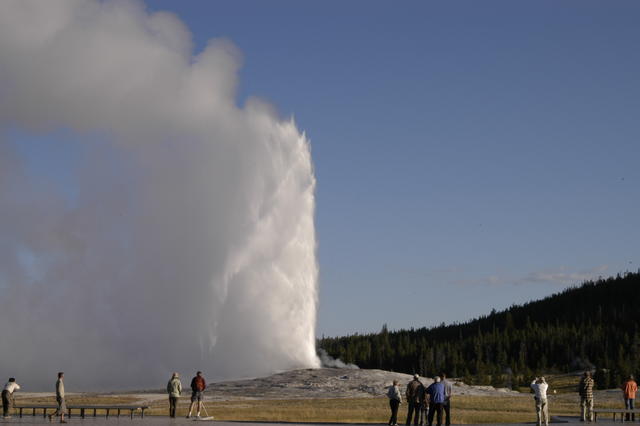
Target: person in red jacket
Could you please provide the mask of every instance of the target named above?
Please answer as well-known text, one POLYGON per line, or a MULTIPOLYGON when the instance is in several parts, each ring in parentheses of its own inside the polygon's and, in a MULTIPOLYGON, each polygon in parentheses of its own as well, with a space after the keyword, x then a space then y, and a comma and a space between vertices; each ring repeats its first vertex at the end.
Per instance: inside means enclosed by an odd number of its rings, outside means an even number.
POLYGON ((192 391, 191 402, 188 414, 185 418, 190 418, 193 409, 197 402, 197 410, 196 417, 200 417, 200 411, 202 407, 203 403, 203 393, 206 388, 206 383, 201 371, 198 371, 196 375, 191 382, 191 387, 192 391))
MULTIPOLYGON (((630 375, 626 382, 622 385, 623 395, 625 402, 625 409, 630 410, 634 410, 634 403, 636 394, 638 387, 633 375, 630 375)), ((626 420, 629 421, 630 417, 629 413, 626 413, 626 420)), ((631 414, 632 421, 635 421, 635 414, 631 414)))

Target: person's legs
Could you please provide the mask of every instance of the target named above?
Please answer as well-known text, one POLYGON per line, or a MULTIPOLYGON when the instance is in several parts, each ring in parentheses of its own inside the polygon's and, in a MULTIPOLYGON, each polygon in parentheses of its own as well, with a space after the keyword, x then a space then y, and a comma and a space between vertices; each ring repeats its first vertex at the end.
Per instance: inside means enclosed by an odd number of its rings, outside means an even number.
POLYGON ((397 416, 399 405, 399 401, 394 399, 390 399, 390 402, 391 416, 389 420, 389 425, 392 426, 397 424, 397 416))
POLYGON ((536 424, 537 426, 541 426, 542 422, 542 405, 540 401, 541 400, 536 399, 536 424))
POLYGON ((442 424, 443 406, 441 403, 437 403, 439 404, 436 404, 437 425, 437 426, 441 426, 442 424))
POLYGON ((169 413, 170 417, 174 417, 176 416, 177 398, 177 397, 170 396, 169 399, 170 406, 169 413))
POLYGON ((186 417, 188 418, 191 416, 192 412, 197 400, 197 397, 196 392, 192 392, 191 401, 188 413, 186 417))
POLYGON ((437 404, 432 403, 431 402, 429 406, 428 417, 428 425, 431 426, 432 426, 433 422, 433 418, 435 413, 435 405, 437 404))
POLYGON ((420 415, 420 419, 419 424, 422 426, 423 426, 428 423, 427 417, 428 411, 428 405, 426 404, 422 404, 421 406, 420 415))
POLYGON ((417 426, 418 426, 420 418, 420 412, 422 408, 422 405, 418 403, 417 402, 414 406, 414 425, 417 426))
POLYGON ((590 422, 594 421, 593 420, 593 413, 594 403, 593 398, 589 398, 587 401, 587 420, 590 422))
POLYGON ((64 419, 67 408, 66 405, 64 398, 60 398, 59 400, 58 407, 58 411, 60 415, 60 422, 62 423, 66 423, 66 421, 64 419))
MULTIPOLYGON (((634 410, 634 403, 635 399, 631 398, 633 399, 629 399, 629 404, 630 410, 634 410)), ((634 412, 631 416, 632 421, 635 421, 635 414, 634 412)))
POLYGON ((450 399, 443 404, 443 408, 445 417, 445 424, 446 426, 450 426, 450 403, 451 405, 450 399))
POLYGON ((414 403, 410 401, 408 401, 408 409, 406 421, 406 426, 409 426, 411 423, 412 417, 414 410, 414 403))
POLYGON ((202 392, 199 392, 198 395, 198 409, 197 416, 200 417, 200 413, 202 409, 203 403, 203 398, 204 396, 202 392))
POLYGON ((586 418, 586 405, 587 401, 585 397, 581 396, 580 401, 580 421, 584 422, 586 418))
POLYGON ((547 401, 545 399, 542 403, 542 405, 543 417, 545 426, 548 426, 549 422, 548 405, 547 401))
POLYGON ((9 406, 8 391, 4 390, 2 392, 2 397, 3 415, 4 417, 8 416, 9 410, 9 406))

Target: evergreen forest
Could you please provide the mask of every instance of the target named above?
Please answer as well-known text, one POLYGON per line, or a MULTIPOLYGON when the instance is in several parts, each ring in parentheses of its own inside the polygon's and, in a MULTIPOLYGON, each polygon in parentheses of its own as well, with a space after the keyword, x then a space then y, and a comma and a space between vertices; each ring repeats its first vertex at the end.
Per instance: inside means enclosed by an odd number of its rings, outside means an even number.
POLYGON ((543 299, 519 305, 466 322, 427 328, 391 331, 384 325, 379 333, 323 338, 318 341, 318 347, 326 350, 329 355, 362 368, 387 370, 429 376, 445 371, 449 377, 462 378, 466 383, 513 387, 527 385, 536 374, 568 373, 588 369, 595 370, 596 387, 603 389, 618 386, 628 374, 640 373, 640 271, 587 282, 543 299))

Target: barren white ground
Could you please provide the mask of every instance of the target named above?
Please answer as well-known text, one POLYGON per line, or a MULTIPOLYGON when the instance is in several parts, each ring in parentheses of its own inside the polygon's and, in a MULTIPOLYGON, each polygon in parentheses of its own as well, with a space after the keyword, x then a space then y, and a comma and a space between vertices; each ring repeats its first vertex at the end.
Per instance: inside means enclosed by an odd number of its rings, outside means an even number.
MULTIPOLYGON (((206 392, 206 399, 213 401, 252 399, 293 399, 369 397, 382 396, 394 379, 399 381, 401 389, 412 379, 411 375, 380 370, 327 368, 319 369, 303 369, 284 372, 265 377, 230 381, 209 383, 206 392)), ((453 395, 484 395, 488 396, 523 395, 508 389, 497 389, 490 386, 470 386, 453 379, 453 395)), ((109 394, 115 396, 131 396, 137 398, 140 403, 150 403, 154 401, 166 399, 166 392, 162 389, 137 392, 120 391, 109 394)), ((189 395, 189 384, 192 376, 182 376, 183 396, 189 395)), ((22 397, 54 395, 51 393, 36 393, 20 392, 22 397)), ((420 378, 425 385, 432 383, 431 378, 420 378)), ((71 377, 66 386, 70 390, 74 387, 71 377)), ((72 399, 74 394, 67 392, 68 396, 72 399)))

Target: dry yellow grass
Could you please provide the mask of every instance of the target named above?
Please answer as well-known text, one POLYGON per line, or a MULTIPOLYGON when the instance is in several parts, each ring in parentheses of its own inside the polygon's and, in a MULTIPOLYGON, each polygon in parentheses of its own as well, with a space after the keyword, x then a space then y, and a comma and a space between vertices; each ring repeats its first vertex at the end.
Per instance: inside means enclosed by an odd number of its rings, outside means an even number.
MULTIPOLYGON (((271 400, 245 400, 206 402, 207 413, 219 420, 302 422, 380 423, 386 423, 390 415, 387 398, 374 398, 271 400)), ((517 396, 456 396, 452 404, 452 420, 457 424, 496 423, 518 423, 535 421, 534 401, 532 397, 515 395, 517 396)), ((550 397, 550 415, 577 415, 578 407, 576 399, 550 397)), ((168 411, 167 404, 159 402, 153 405, 149 414, 166 415, 168 411)), ((185 416, 188 409, 188 397, 179 402, 178 415, 185 416)), ((399 414, 399 422, 403 424, 406 414, 406 405, 402 405, 399 414)))

